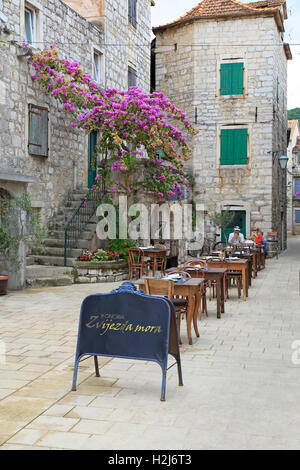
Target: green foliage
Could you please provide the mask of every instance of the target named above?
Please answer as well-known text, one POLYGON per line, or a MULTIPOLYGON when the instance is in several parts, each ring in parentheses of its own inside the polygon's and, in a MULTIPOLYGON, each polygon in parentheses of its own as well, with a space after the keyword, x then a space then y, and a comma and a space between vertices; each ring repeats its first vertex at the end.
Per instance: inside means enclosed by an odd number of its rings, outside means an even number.
POLYGON ((107 252, 101 249, 100 249, 94 254, 94 258, 91 259, 92 262, 107 261, 109 260, 109 256, 107 252))
POLYGON ((30 249, 34 246, 36 250, 43 252, 43 241, 46 236, 46 232, 41 223, 39 215, 35 213, 32 207, 28 193, 24 193, 12 199, 0 199, 0 256, 4 261, 9 271, 19 271, 21 264, 19 253, 20 244, 23 243, 25 247, 30 249))
POLYGON ((128 259, 128 249, 135 246, 135 242, 133 240, 129 239, 116 239, 114 240, 110 240, 107 247, 107 251, 112 252, 123 252, 124 254, 123 258, 127 261, 128 259))
POLYGON ((298 121, 300 125, 300 108, 293 108, 295 109, 288 110, 288 120, 298 120, 298 121))

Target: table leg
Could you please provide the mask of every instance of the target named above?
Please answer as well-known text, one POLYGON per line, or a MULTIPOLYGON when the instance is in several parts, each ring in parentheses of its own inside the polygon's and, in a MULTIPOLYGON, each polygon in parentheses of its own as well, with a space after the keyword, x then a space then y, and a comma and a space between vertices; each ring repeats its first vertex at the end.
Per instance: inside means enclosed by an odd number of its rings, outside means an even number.
POLYGON ((188 296, 187 322, 187 331, 189 344, 192 345, 192 339, 191 326, 194 315, 195 309, 195 297, 194 293, 188 296))
POLYGON ((246 268, 245 266, 242 270, 243 289, 243 296, 245 302, 247 299, 247 277, 246 268))
POLYGON ((194 329, 197 337, 201 337, 200 336, 198 328, 198 312, 201 305, 201 299, 200 290, 199 288, 196 294, 194 312, 193 319, 194 329))
POLYGON ((225 274, 220 281, 221 297, 221 313, 225 313, 225 290, 226 286, 225 285, 225 274))
POLYGON ((220 277, 218 277, 216 281, 216 285, 217 305, 217 318, 220 319, 221 317, 221 293, 222 287, 220 277))

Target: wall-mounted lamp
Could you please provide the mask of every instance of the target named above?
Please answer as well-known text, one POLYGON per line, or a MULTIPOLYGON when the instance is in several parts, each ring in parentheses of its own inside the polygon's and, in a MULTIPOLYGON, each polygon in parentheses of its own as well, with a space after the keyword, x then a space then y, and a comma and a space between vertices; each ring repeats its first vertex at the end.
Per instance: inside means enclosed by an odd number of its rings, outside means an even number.
POLYGON ((287 165, 289 158, 287 156, 283 155, 281 156, 280 156, 278 160, 279 162, 280 168, 283 170, 287 170, 287 165))

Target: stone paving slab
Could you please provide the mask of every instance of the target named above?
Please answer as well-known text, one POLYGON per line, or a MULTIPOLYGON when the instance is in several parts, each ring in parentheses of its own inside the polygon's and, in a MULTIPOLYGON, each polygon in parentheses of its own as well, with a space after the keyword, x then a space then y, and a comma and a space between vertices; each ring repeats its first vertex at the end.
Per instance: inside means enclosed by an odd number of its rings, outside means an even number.
POLYGON ((184 387, 178 387, 176 368, 168 372, 166 403, 160 402, 161 370, 155 363, 118 359, 100 358, 101 378, 95 378, 93 359, 88 359, 79 366, 77 393, 71 390, 80 305, 85 296, 98 292, 108 292, 120 284, 81 285, 14 292, 0 299, 0 341, 4 341, 6 350, 5 363, 0 362, 0 450, 85 449, 178 449, 182 450, 203 449, 300 449, 300 405, 298 400, 300 383, 299 365, 292 363, 293 342, 300 340, 300 298, 299 294, 300 236, 289 239, 289 249, 278 260, 269 260, 266 269, 260 272, 250 288, 247 302, 238 299, 234 289, 226 306, 226 312, 219 321, 216 317, 216 302, 208 302, 209 317, 199 322, 200 339, 193 337, 194 344, 189 347, 184 325, 182 329, 183 344, 181 348, 184 387))

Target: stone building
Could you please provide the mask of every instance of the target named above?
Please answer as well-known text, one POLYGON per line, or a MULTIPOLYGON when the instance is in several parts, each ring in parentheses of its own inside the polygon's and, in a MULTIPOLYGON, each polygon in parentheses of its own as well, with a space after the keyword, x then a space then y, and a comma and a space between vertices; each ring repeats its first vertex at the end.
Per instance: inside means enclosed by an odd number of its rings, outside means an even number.
MULTIPOLYGON (((289 200, 289 210, 291 213, 291 235, 300 235, 300 137, 299 133, 295 145, 293 148, 290 167, 291 171, 288 169, 289 173, 288 176, 291 181, 290 189, 291 197, 289 200)), ((298 129, 299 131, 299 124, 298 129)))
MULTIPOLYGON (((29 0, 0 0, 0 188, 9 192, 12 196, 23 191, 29 191, 35 209, 40 212, 44 223, 54 225, 59 220, 61 232, 67 220, 83 198, 95 175, 91 162, 91 156, 95 142, 94 136, 87 136, 84 132, 70 127, 71 119, 56 100, 42 91, 31 79, 32 73, 26 59, 28 49, 21 46, 24 41, 30 45, 29 49, 40 50, 55 44, 61 56, 79 62, 85 72, 90 72, 96 82, 103 87, 113 87, 124 89, 135 84, 146 92, 150 92, 150 57, 151 27, 151 0, 29 0), (67 200, 69 211, 65 208, 67 200)), ((24 284, 24 271, 12 285, 19 287, 24 284)), ((53 249, 47 255, 61 256, 62 248, 53 249)), ((56 260, 50 260, 49 264, 61 264, 56 260)))
POLYGON ((171 100, 184 110, 200 131, 192 143, 193 155, 186 169, 194 176, 195 183, 193 197, 195 201, 205 206, 207 236, 213 237, 214 231, 209 218, 210 213, 228 210, 235 212, 233 225, 239 224, 244 234, 248 236, 253 226, 258 225, 263 232, 277 231, 282 249, 286 247, 286 173, 279 168, 278 159, 281 155, 286 155, 287 143, 287 61, 292 58, 289 45, 284 42, 284 22, 287 17, 287 9, 285 0, 266 0, 248 4, 232 0, 204 0, 177 20, 153 29, 156 38, 155 55, 156 90, 165 92, 171 100))
MULTIPOLYGON (((297 225, 300 221, 296 222, 299 218, 299 215, 295 211, 295 194, 297 194, 297 189, 299 185, 299 189, 298 192, 300 192, 300 153, 299 149, 300 145, 300 128, 298 120, 288 120, 288 131, 289 139, 287 153, 288 161, 287 168, 288 172, 287 179, 287 196, 288 200, 287 221, 287 228, 288 234, 295 234, 296 232, 297 225)), ((300 197, 296 199, 300 201, 300 197)), ((298 227, 300 228, 300 224, 298 227)))

